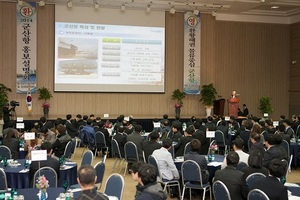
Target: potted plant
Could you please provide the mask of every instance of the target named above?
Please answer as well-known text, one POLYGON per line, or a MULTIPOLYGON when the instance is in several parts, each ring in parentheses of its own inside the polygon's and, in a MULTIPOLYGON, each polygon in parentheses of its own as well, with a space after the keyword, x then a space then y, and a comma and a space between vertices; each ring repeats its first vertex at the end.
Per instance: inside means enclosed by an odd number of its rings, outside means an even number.
POLYGON ((48 116, 50 105, 47 101, 48 99, 49 101, 51 97, 53 97, 50 90, 48 88, 42 87, 37 90, 39 97, 38 95, 38 100, 42 100, 44 101, 42 105, 45 118, 46 117, 48 117, 48 116))
POLYGON ((213 107, 214 102, 216 99, 217 92, 213 85, 213 83, 211 83, 207 85, 202 85, 200 93, 201 95, 201 97, 199 101, 203 103, 206 109, 206 113, 208 117, 209 116, 211 115, 211 111, 213 107))
POLYGON ((181 91, 179 89, 175 89, 177 90, 174 90, 172 96, 172 100, 176 100, 176 102, 174 106, 175 108, 175 112, 176 116, 180 117, 181 106, 182 108, 183 104, 183 101, 181 100, 185 98, 185 94, 181 91))
POLYGON ((262 96, 259 100, 259 105, 258 109, 259 109, 261 114, 264 115, 264 113, 268 113, 268 115, 272 113, 273 111, 273 109, 271 105, 271 98, 266 96, 262 96))
POLYGON ((3 84, 1 82, 0 87, 0 132, 2 133, 3 128, 4 124, 4 123, 8 123, 10 119, 9 120, 9 116, 5 117, 5 119, 3 119, 4 115, 3 110, 5 106, 9 101, 8 97, 8 93, 12 91, 11 89, 7 87, 3 84))

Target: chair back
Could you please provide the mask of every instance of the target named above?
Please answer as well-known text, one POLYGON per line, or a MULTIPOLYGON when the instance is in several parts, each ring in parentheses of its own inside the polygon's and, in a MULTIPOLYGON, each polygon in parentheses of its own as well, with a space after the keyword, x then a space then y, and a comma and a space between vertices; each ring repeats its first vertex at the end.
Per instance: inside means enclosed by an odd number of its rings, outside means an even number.
POLYGON ((119 174, 115 173, 111 175, 110 175, 106 181, 106 185, 104 191, 105 194, 109 196, 114 196, 118 198, 120 200, 122 200, 123 191, 124 187, 124 180, 122 176, 119 174))
POLYGON ((102 184, 103 179, 105 171, 105 163, 101 162, 98 162, 94 167, 96 172, 97 180, 96 179, 96 184, 100 184, 98 189, 100 189, 102 184))
POLYGON ((188 142, 185 146, 184 151, 184 155, 183 153, 184 156, 192 151, 191 150, 190 142, 188 142))
POLYGON ((213 189, 214 199, 217 200, 231 200, 230 194, 228 189, 224 183, 218 180, 213 183, 213 189))
POLYGON ((247 200, 269 200, 268 196, 262 191, 258 189, 255 189, 251 190, 248 194, 247 200))
POLYGON ((166 139, 172 139, 172 138, 174 134, 172 130, 170 130, 167 134, 166 139))
POLYGON ((139 161, 139 157, 136 145, 131 141, 128 141, 124 146, 125 156, 125 160, 129 163, 137 162, 139 161))
POLYGON ((103 133, 99 131, 98 130, 95 134, 95 145, 97 149, 100 149, 104 147, 108 147, 106 145, 106 142, 105 137, 103 133))
POLYGON ((248 145, 249 153, 252 145, 252 143, 250 137, 248 141, 248 145))
POLYGON ((49 182, 49 187, 57 187, 57 174, 55 170, 53 168, 49 167, 43 167, 39 169, 35 172, 33 180, 33 188, 36 188, 36 184, 39 177, 43 175, 44 175, 49 182))
POLYGON ((1 167, 0 170, 0 180, 3 180, 1 181, 0 182, 0 190, 7 190, 8 189, 7 180, 5 172, 1 167))
POLYGON ((245 131, 241 131, 240 134, 241 139, 244 141, 244 150, 247 152, 249 152, 248 140, 250 139, 250 131, 248 130, 243 130, 245 131))
POLYGON ((72 140, 67 143, 63 156, 64 154, 64 157, 70 159, 72 155, 72 147, 73 149, 72 145, 73 147, 72 141, 72 140))
POLYGON ((216 143, 219 147, 225 147, 226 145, 224 134, 221 130, 216 130, 215 133, 215 137, 214 139, 216 143))
POLYGON ((265 177, 265 175, 261 173, 254 173, 250 174, 246 179, 246 182, 248 186, 249 189, 255 188, 254 187, 255 182, 259 180, 260 179, 265 177))
POLYGON ((114 139, 113 138, 111 143, 112 151, 112 156, 118 158, 122 159, 122 158, 119 147, 118 142, 114 139))
POLYGON ((298 125, 296 131, 295 136, 298 136, 299 138, 300 134, 300 125, 298 125))
POLYGON ((157 161, 155 157, 151 155, 149 155, 148 159, 148 163, 154 166, 155 166, 155 167, 158 171, 158 165, 157 161))
POLYGON ((84 154, 81 161, 81 166, 86 165, 91 165, 93 161, 93 157, 94 159, 92 151, 88 150, 84 153, 84 154))
POLYGON ((241 171, 243 168, 248 166, 248 164, 244 162, 239 162, 236 168, 237 170, 241 171))
POLYGON ((182 163, 181 171, 183 184, 183 186, 185 182, 191 182, 191 181, 195 182, 199 182, 201 187, 203 187, 202 180, 201 168, 200 167, 195 161, 191 160, 187 160, 182 163))
POLYGON ((171 153, 173 160, 175 157, 175 149, 173 145, 172 145, 168 151, 171 153))
POLYGON ((11 159, 11 153, 10 149, 6 146, 4 145, 0 145, 0 157, 1 155, 3 159, 4 158, 11 159))
POLYGON ((263 135, 264 138, 266 138, 268 134, 269 133, 265 130, 260 134, 263 135))
POLYGON ((289 158, 290 155, 290 147, 289 143, 285 140, 282 140, 281 144, 280 144, 286 151, 289 158))

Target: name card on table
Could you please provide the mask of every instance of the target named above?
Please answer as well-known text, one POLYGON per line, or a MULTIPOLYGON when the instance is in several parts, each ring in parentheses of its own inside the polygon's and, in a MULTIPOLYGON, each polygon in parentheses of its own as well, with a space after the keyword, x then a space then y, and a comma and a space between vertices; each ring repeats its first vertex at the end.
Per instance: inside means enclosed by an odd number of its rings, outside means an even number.
POLYGON ((159 128, 161 124, 159 123, 161 122, 155 122, 153 123, 154 127, 155 128, 159 128))
POLYGON ((279 125, 279 121, 273 121, 273 126, 276 127, 279 125))
POLYGON ((270 115, 268 113, 264 113, 263 115, 264 117, 268 117, 270 115))
POLYGON ((225 117, 225 121, 230 121, 230 117, 226 116, 228 117, 225 117))
POLYGON ((206 131, 206 137, 209 138, 214 138, 215 136, 215 131, 206 131))
POLYGON ((124 120, 129 121, 129 117, 124 117, 124 120))
POLYGON ((109 114, 104 114, 104 118, 109 118, 109 114))
POLYGON ((17 123, 16 126, 17 129, 24 129, 25 125, 24 127, 24 123, 17 123))
POLYGON ((47 160, 47 150, 34 150, 32 151, 31 152, 31 160, 34 161, 38 161, 47 160))
POLYGON ((34 140, 35 138, 35 132, 25 132, 24 135, 24 139, 27 140, 34 140))
POLYGON ((17 122, 23 122, 23 117, 17 117, 17 122))

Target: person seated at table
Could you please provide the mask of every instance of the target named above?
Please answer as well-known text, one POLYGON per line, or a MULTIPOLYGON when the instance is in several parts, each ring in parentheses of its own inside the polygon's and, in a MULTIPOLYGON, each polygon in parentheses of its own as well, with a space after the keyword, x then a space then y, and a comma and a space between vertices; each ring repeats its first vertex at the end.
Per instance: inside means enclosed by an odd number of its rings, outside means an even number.
POLYGON ((187 128, 186 128, 185 132, 185 136, 180 138, 180 139, 176 145, 174 146, 175 150, 175 157, 182 156, 183 156, 185 147, 187 143, 188 143, 193 139, 192 135, 195 131, 194 126, 192 125, 187 128))
POLYGON ((205 128, 209 130, 210 131, 215 131, 216 130, 216 126, 213 121, 213 118, 210 116, 208 116, 207 119, 207 123, 205 124, 205 128))
POLYGON ((207 170, 207 161, 204 155, 201 155, 198 153, 201 147, 201 144, 199 140, 197 139, 192 139, 190 143, 191 150, 192 151, 184 155, 184 160, 192 160, 196 162, 200 167, 201 168, 202 180, 203 185, 209 181, 209 174, 207 170))
POLYGON ((248 187, 246 183, 243 179, 243 172, 240 171, 236 169, 237 166, 239 162, 239 156, 236 152, 232 151, 230 151, 226 158, 226 160, 227 166, 223 169, 216 171, 214 179, 214 182, 218 180, 224 183, 228 189, 229 192, 232 200, 238 200, 247 199, 248 191, 248 187))
POLYGON ((238 131, 239 129, 239 125, 237 121, 236 121, 234 116, 230 116, 229 124, 229 128, 230 126, 234 131, 238 131))
POLYGON ((226 121, 224 120, 222 120, 216 128, 216 130, 218 130, 222 131, 224 135, 225 143, 228 144, 228 137, 229 139, 228 132, 228 126, 226 121))
POLYGON ((80 167, 78 171, 78 176, 77 181, 80 186, 82 190, 82 192, 79 197, 72 199, 79 200, 88 200, 92 199, 97 200, 107 200, 109 199, 108 196, 103 193, 98 192, 95 185, 97 178, 95 169, 92 166, 88 165, 84 165, 80 167))
POLYGON ((274 133, 277 134, 281 135, 283 139, 287 141, 289 144, 290 142, 290 136, 286 134, 285 134, 284 130, 285 132, 285 128, 283 124, 282 124, 278 126, 278 130, 274 133))
POLYGON ((285 119, 281 121, 283 122, 282 123, 285 127, 285 131, 284 131, 286 135, 287 135, 291 138, 294 138, 295 136, 295 134, 292 128, 291 129, 291 124, 290 120, 286 119, 285 119))
MULTIPOLYGON (((106 145, 110 150, 111 146, 111 138, 109 132, 106 127, 106 125, 104 121, 100 121, 96 123, 99 127, 97 128, 98 127, 94 127, 95 132, 99 131, 103 133, 105 137, 106 145)), ((102 154, 104 155, 106 151, 106 149, 102 148, 102 154)))
MULTIPOLYGON (((10 149, 11 153, 11 158, 13 159, 17 159, 19 158, 18 153, 19 155, 19 141, 18 136, 13 129, 10 129, 3 141, 3 145, 7 146, 10 149)), ((8 157, 7 159, 9 159, 8 157)))
MULTIPOLYGON (((265 175, 266 176, 270 175, 269 174, 268 170, 264 167, 262 166, 263 162, 263 154, 258 150, 254 150, 250 153, 248 161, 249 166, 243 168, 242 171, 244 173, 243 176, 243 180, 246 181, 246 179, 250 174, 257 173, 261 173, 265 175)), ((253 188, 248 188, 251 189, 253 188)))
POLYGON ((52 122, 51 121, 47 121, 46 117, 41 117, 40 120, 41 125, 40 128, 45 127, 48 129, 52 129, 54 126, 52 122))
POLYGON ((260 151, 263 156, 265 152, 265 151, 263 143, 261 143, 260 139, 261 135, 255 132, 252 132, 250 135, 250 140, 252 144, 250 150, 249 149, 250 155, 252 151, 256 150, 260 151))
POLYGON ((127 136, 125 132, 126 127, 125 127, 122 125, 121 124, 118 128, 118 129, 117 133, 113 136, 113 140, 114 138, 117 142, 120 150, 120 153, 122 157, 123 159, 125 155, 124 148, 124 147, 127 141, 127 136))
POLYGON ((206 130, 204 126, 202 124, 202 120, 199 120, 194 123, 195 132, 193 134, 193 138, 199 140, 201 144, 201 149, 200 147, 199 153, 202 155, 207 155, 210 141, 209 138, 206 137, 206 130))
MULTIPOLYGON (((270 134, 274 134, 276 131, 276 129, 273 125, 273 121, 272 121, 268 119, 264 122, 267 124, 266 129, 266 131, 270 134)), ((262 130, 263 132, 263 129, 262 130)))
POLYGON ((268 134, 265 139, 265 146, 267 150, 265 151, 264 156, 263 166, 267 168, 272 159, 277 158, 282 159, 282 155, 281 152, 275 144, 276 144, 275 134, 268 134))
POLYGON ((169 120, 163 120, 161 123, 162 128, 161 133, 161 141, 165 140, 168 134, 171 130, 171 128, 169 120))
POLYGON ((285 171, 285 167, 284 163, 280 160, 275 158, 276 159, 271 160, 268 170, 269 170, 270 175, 260 179, 254 183, 254 188, 252 189, 259 189, 263 191, 269 198, 271 200, 277 199, 280 200, 288 200, 288 194, 287 189, 284 185, 284 184, 280 182, 280 178, 284 175, 285 171))
POLYGON ((35 173, 39 168, 44 167, 50 167, 54 169, 56 171, 57 175, 57 179, 59 179, 60 171, 60 165, 59 160, 55 159, 56 158, 51 157, 53 151, 52 149, 52 145, 51 143, 46 141, 47 142, 42 143, 41 146, 41 150, 46 150, 47 152, 47 160, 37 161, 32 161, 32 163, 30 165, 30 179, 32 184, 33 177, 35 173))
POLYGON ((180 122, 173 122, 172 131, 173 134, 171 139, 172 139, 173 142, 178 142, 183 135, 182 135, 181 131, 182 127, 182 123, 180 122))
POLYGON ((75 125, 72 121, 72 116, 71 114, 67 114, 66 117, 65 125, 67 130, 67 133, 73 138, 78 137, 78 127, 77 129, 75 125))
POLYGON ((148 156, 152 154, 154 150, 159 149, 163 146, 159 143, 158 144, 159 136, 158 132, 154 131, 149 134, 150 138, 150 140, 149 141, 145 141, 142 146, 144 153, 146 162, 148 162, 148 156))
POLYGON ((45 126, 40 129, 41 135, 44 141, 47 141, 51 143, 52 144, 55 142, 56 138, 56 137, 55 133, 46 127, 45 126))
POLYGON ((141 161, 143 161, 143 153, 142 146, 144 141, 144 137, 142 135, 141 137, 142 126, 137 124, 136 126, 135 124, 134 132, 131 134, 127 136, 127 141, 131 141, 132 142, 136 145, 138 153, 139 159, 141 161))
POLYGON ((92 128, 92 123, 93 123, 92 119, 87 119, 86 124, 80 131, 80 138, 83 143, 83 144, 88 146, 89 150, 94 151, 95 149, 95 131, 93 127, 92 128))
POLYGON ((3 128, 2 135, 4 139, 8 134, 9 131, 12 130, 13 130, 16 136, 20 135, 20 134, 16 128, 15 130, 16 122, 15 120, 11 120, 10 122, 9 120, 8 127, 4 129, 3 128))
POLYGON ((63 125, 58 125, 56 129, 57 137, 55 141, 52 145, 53 152, 55 157, 59 158, 64 154, 65 148, 68 142, 71 141, 71 137, 66 133, 66 127, 63 125))
POLYGON ((156 169, 153 165, 149 164, 145 164, 139 168, 138 173, 138 181, 140 185, 136 188, 140 193, 140 195, 134 200, 165 200, 167 199, 167 195, 165 191, 163 189, 160 184, 157 183, 157 177, 158 173, 156 169))
POLYGON ((38 135, 36 133, 35 135, 35 139, 31 140, 27 140, 24 148, 26 152, 27 151, 28 152, 26 156, 27 157, 25 158, 30 160, 31 158, 31 152, 32 150, 36 150, 40 149, 41 143, 42 145, 42 140, 36 136, 38 135))
POLYGON ((274 134, 275 140, 275 146, 280 150, 281 154, 281 159, 286 159, 284 160, 289 161, 289 156, 286 150, 283 146, 282 144, 283 140, 283 137, 282 136, 278 134, 274 134))
MULTIPOLYGON (((242 150, 244 146, 244 142, 243 140, 238 138, 239 139, 235 139, 232 143, 233 147, 233 149, 239 156, 239 161, 242 162, 246 163, 248 166, 248 162, 249 154, 246 153, 242 151, 242 150)), ((226 166, 226 162, 227 164, 226 158, 225 158, 222 164, 221 168, 224 169, 226 166)))
MULTIPOLYGON (((134 163, 131 167, 130 172, 131 176, 134 181, 138 182, 139 179, 138 174, 138 170, 144 165, 146 164, 143 162, 138 162, 134 163)), ((135 196, 134 196, 136 200, 137 197, 141 195, 141 190, 140 192, 137 188, 136 192, 135 196)), ((136 188, 140 187, 141 184, 139 182, 136 186, 136 188)))

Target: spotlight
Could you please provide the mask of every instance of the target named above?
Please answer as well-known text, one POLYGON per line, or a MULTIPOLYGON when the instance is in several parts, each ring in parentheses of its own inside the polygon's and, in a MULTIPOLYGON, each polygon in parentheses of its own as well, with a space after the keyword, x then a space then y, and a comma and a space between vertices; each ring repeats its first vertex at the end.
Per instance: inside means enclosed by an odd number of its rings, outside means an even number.
POLYGON ((72 1, 68 1, 70 2, 67 2, 67 6, 68 8, 72 8, 73 4, 72 5, 72 1))
POLYGON ((151 10, 151 5, 149 3, 146 8, 146 12, 150 12, 151 10))
POLYGON ((199 14, 199 10, 196 9, 193 11, 194 15, 198 16, 199 14))
POLYGON ((121 11, 125 11, 125 4, 122 4, 121 7, 121 11))
POLYGON ((176 11, 174 7, 173 6, 170 10, 170 14, 175 14, 176 11))
POLYGON ((38 5, 41 7, 45 6, 45 2, 46 1, 42 0, 38 2, 38 5))

